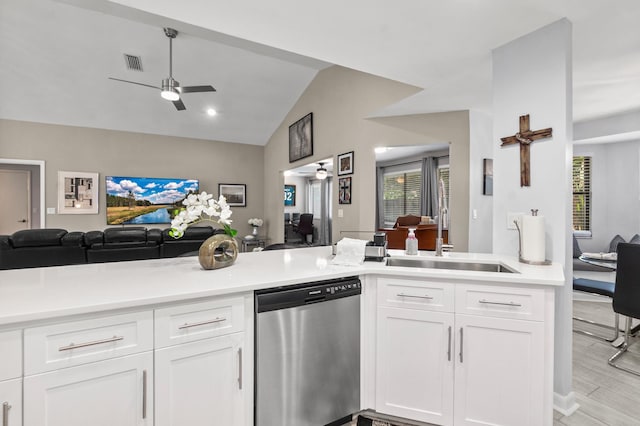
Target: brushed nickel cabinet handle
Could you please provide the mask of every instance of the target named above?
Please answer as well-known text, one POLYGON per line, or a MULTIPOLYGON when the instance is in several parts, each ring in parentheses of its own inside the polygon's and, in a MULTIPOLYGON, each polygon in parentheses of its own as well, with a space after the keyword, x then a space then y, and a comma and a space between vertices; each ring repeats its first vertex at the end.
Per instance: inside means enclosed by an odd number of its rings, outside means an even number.
POLYGON ((178 329, 184 329, 215 323, 226 321, 227 319, 223 317, 224 318, 216 318, 212 320, 204 321, 196 323, 186 323, 183 325, 178 327, 178 329))
POLYGON ((88 342, 77 344, 71 343, 67 346, 60 347, 58 350, 61 351, 65 351, 85 347, 97 345, 114 342, 119 341, 125 338, 122 336, 114 336, 110 338, 99 340, 88 342))
POLYGON ((11 407, 8 402, 4 402, 2 405, 2 418, 3 422, 2 425, 5 426, 9 426, 9 411, 11 407))
POLYGON ((147 370, 143 370, 143 374, 142 379, 143 379, 142 394, 142 418, 146 420, 147 412, 147 370))
POLYGON ((461 326, 460 331, 460 350, 459 355, 460 363, 463 363, 463 329, 461 326))
POLYGON ((447 355, 448 361, 451 361, 451 352, 452 334, 452 328, 450 325, 448 328, 448 346, 447 355))
POLYGON ((521 307, 522 305, 518 303, 512 302, 498 302, 488 301, 484 299, 480 299, 478 303, 484 304, 499 305, 506 306, 521 307))
POLYGON ((430 300, 434 298, 430 296, 411 295, 409 294, 400 293, 396 295, 399 297, 404 297, 413 298, 426 299, 430 300))
POLYGON ((238 351, 239 368, 238 383, 239 389, 242 390, 242 378, 243 374, 242 363, 242 348, 239 348, 238 351))

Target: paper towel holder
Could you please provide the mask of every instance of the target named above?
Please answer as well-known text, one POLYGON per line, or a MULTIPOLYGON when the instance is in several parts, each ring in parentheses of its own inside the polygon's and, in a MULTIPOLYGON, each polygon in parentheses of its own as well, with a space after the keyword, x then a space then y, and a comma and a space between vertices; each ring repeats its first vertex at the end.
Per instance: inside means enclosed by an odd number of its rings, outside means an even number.
MULTIPOLYGON (((518 232, 519 245, 519 249, 518 254, 519 262, 527 264, 539 266, 549 265, 553 264, 551 260, 537 261, 533 261, 527 260, 522 257, 522 235, 520 227, 517 220, 514 220, 514 223, 518 232)), ((537 215, 537 209, 535 210, 532 209, 532 215, 535 216, 537 215)))

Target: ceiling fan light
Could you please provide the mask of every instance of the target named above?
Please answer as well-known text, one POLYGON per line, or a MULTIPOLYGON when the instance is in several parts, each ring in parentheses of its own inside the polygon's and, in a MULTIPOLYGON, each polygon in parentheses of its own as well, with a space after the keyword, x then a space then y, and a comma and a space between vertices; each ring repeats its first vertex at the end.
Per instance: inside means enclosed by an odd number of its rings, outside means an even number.
POLYGON ((323 180, 327 178, 328 174, 327 170, 323 167, 323 164, 325 163, 320 162, 318 163, 320 167, 316 170, 316 174, 315 175, 317 179, 323 180))
POLYGON ((161 97, 167 100, 172 101, 176 101, 180 99, 180 95, 176 89, 166 89, 161 91, 161 97))

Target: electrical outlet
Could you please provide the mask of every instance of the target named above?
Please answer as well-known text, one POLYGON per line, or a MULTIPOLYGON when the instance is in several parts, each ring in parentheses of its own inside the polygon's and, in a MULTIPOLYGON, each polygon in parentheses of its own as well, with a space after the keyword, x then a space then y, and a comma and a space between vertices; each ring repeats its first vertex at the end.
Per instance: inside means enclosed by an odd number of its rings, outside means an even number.
POLYGON ((522 228, 522 216, 525 214, 521 212, 508 212, 507 215, 507 229, 517 230, 515 223, 517 221, 519 227, 522 228))
POLYGON ((472 219, 477 219, 478 217, 478 213, 477 209, 473 209, 472 212, 472 219))
POLYGON ((343 209, 338 209, 338 217, 341 218, 343 217, 344 213, 343 209))

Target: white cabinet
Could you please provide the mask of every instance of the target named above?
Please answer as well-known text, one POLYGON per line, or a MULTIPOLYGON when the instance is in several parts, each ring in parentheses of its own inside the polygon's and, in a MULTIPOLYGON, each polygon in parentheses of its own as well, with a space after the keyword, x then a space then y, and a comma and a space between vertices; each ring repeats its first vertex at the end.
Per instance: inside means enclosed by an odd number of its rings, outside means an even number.
POLYGON ((155 321, 156 350, 155 355, 156 387, 155 391, 156 411, 156 426, 175 426, 179 425, 202 426, 215 424, 240 426, 252 420, 249 395, 253 393, 252 382, 245 373, 253 370, 247 365, 252 362, 251 354, 244 350, 245 300, 240 297, 215 299, 204 302, 178 305, 156 310, 155 321))
POLYGON ((156 392, 155 396, 156 408, 156 426, 175 426, 179 425, 200 426, 217 424, 224 425, 244 425, 243 400, 244 392, 252 392, 252 389, 246 390, 243 385, 243 359, 242 342, 243 332, 235 334, 202 340, 161 349, 156 351, 156 392))
POLYGON ((453 343, 452 339, 453 313, 448 313, 386 307, 378 307, 378 328, 377 351, 378 367, 376 374, 376 409, 380 412, 421 421, 439 424, 450 424, 453 416, 453 343))
POLYGON ((545 361, 552 358, 552 332, 553 294, 541 288, 529 288, 520 286, 447 283, 382 277, 378 279, 376 331, 376 360, 375 409, 384 413, 442 425, 535 425, 552 424, 551 405, 546 396, 551 394, 552 363, 545 361))
POLYGON ((17 426, 22 425, 22 379, 14 379, 12 380, 0 381, 0 425, 5 426, 17 426))
POLYGON ((544 324, 540 322, 457 314, 455 319, 458 348, 456 354, 455 383, 455 425, 541 425, 545 423, 544 402, 544 324))
POLYGON ((153 425, 153 352, 141 353, 24 377, 24 426, 88 426, 149 426, 153 425))

